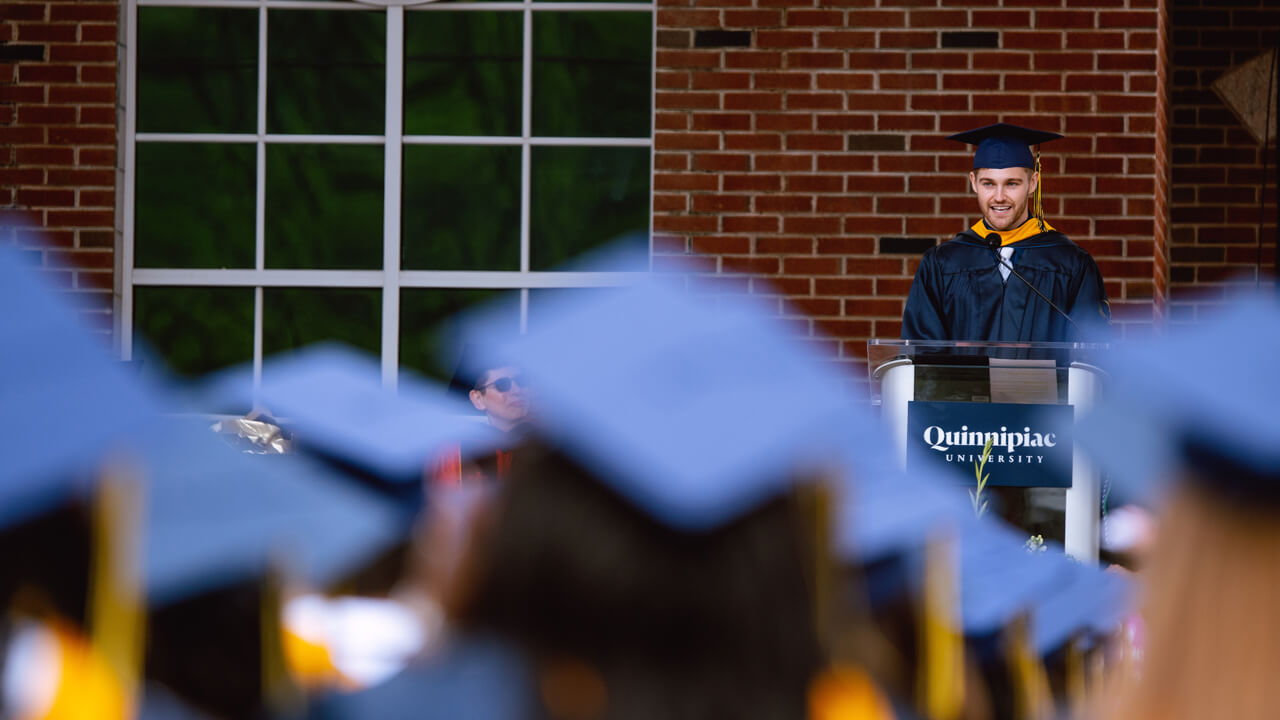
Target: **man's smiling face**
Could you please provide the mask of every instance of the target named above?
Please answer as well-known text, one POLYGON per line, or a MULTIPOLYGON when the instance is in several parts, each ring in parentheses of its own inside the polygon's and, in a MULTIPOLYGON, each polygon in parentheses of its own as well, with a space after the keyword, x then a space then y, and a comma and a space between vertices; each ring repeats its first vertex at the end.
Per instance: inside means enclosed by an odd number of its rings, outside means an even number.
POLYGON ((971 186, 977 195, 979 206, 987 226, 992 229, 1003 231, 1019 227, 1028 217, 1028 202, 1038 182, 1038 176, 1028 168, 1012 167, 1001 169, 979 169, 970 173, 971 186))

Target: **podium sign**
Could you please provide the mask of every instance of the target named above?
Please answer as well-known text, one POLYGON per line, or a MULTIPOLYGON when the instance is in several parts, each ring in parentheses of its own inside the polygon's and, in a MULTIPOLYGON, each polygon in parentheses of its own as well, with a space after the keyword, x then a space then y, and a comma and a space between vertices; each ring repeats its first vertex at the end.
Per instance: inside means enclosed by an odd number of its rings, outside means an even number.
POLYGON ((878 400, 883 420, 890 430, 896 456, 906 469, 936 462, 948 466, 958 481, 974 485, 974 462, 980 457, 987 433, 998 433, 985 470, 993 487, 994 509, 1010 522, 1047 539, 1061 539, 1067 553, 1084 562, 1098 561, 1102 509, 1101 474, 1072 442, 1074 418, 1087 411, 1102 391, 1102 371, 1108 346, 1099 344, 896 340, 873 339, 868 342, 868 370, 873 403, 878 400))
POLYGON ((1071 405, 910 401, 907 408, 907 441, 906 464, 908 471, 915 467, 942 466, 968 484, 975 484, 974 465, 980 460, 987 438, 993 439, 990 455, 984 470, 993 486, 1070 488, 1072 468, 1074 414, 1071 405))

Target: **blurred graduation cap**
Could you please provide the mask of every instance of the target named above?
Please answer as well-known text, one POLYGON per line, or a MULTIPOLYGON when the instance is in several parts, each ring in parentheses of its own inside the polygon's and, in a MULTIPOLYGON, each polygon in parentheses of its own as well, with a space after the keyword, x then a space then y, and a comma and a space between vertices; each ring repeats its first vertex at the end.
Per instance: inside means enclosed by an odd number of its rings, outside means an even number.
POLYGON ((1271 296, 1247 296, 1232 301, 1216 315, 1205 317, 1198 324, 1172 327, 1166 337, 1116 348, 1105 368, 1110 376, 1103 398, 1077 425, 1077 440, 1108 473, 1120 498, 1153 500, 1169 481, 1189 470, 1191 481, 1202 483, 1213 495, 1243 503, 1276 506, 1280 501, 1280 425, 1275 418, 1275 408, 1280 406, 1280 383, 1276 377, 1273 359, 1280 356, 1280 308, 1271 296))
MULTIPOLYGON (((136 604, 136 550, 128 522, 132 509, 123 486, 138 481, 128 470, 129 434, 153 421, 161 406, 161 400, 110 354, 105 336, 93 337, 66 298, 41 281, 41 271, 16 250, 0 247, 0 371, 7 380, 0 384, 0 456, 0 551, 7 558, 0 569, 0 600, 9 616, 55 617, 54 623, 65 623, 63 650, 82 646, 77 652, 112 676, 99 687, 129 705, 136 675, 139 615, 136 604)), ((64 672, 56 681, 66 683, 71 677, 64 672)), ((108 718, 114 709, 99 707, 108 718)))
POLYGON ((983 522, 972 526, 961 539, 961 603, 962 624, 966 635, 979 636, 997 632, 1019 614, 1028 611, 1037 600, 1049 593, 1067 577, 1067 559, 1058 552, 1029 553, 1024 547, 1022 536, 1006 526, 992 522, 983 522))
POLYGON ((150 610, 147 661, 148 675, 195 708, 228 717, 258 712, 276 702, 291 687, 284 660, 280 619, 285 585, 330 590, 408 540, 412 518, 382 496, 349 481, 342 473, 313 459, 294 455, 263 455, 239 453, 213 433, 203 421, 171 419, 151 430, 141 454, 148 476, 145 522, 145 589, 150 610))
POLYGON ((199 421, 170 421, 152 429, 141 457, 150 480, 147 487, 145 574, 148 598, 153 606, 166 606, 240 578, 258 576, 274 564, 284 567, 292 577, 313 588, 326 588, 343 579, 372 557, 407 537, 411 518, 382 497, 346 480, 341 473, 312 459, 293 455, 253 455, 234 451, 199 421))
POLYGON ((942 532, 957 537, 973 520, 969 504, 952 482, 939 477, 927 469, 910 474, 905 473, 891 456, 891 446, 881 427, 871 427, 853 434, 846 447, 847 467, 852 474, 840 499, 836 545, 840 556, 850 562, 869 563, 889 554, 918 550, 931 538, 942 532))
POLYGON ((38 275, 41 271, 15 250, 0 247, 0 372, 7 380, 0 385, 0 456, 0 526, 9 525, 90 488, 88 480, 119 444, 123 434, 159 413, 159 400, 142 386, 134 375, 110 356, 106 336, 92 337, 64 296, 56 294, 38 275))
POLYGON ((589 304, 569 297, 547 307, 545 320, 517 346, 525 372, 538 387, 537 432, 592 471, 616 493, 660 522, 682 531, 709 531, 783 492, 797 473, 819 470, 841 432, 834 421, 849 403, 843 388, 847 380, 789 337, 772 312, 751 296, 712 298, 694 288, 691 292, 658 278, 600 296, 589 304))
POLYGON ((1128 578, 1112 572, 1107 572, 1094 565, 1083 565, 1060 556, 1052 559, 1064 568, 1051 591, 1043 594, 1033 608, 1032 633, 1033 647, 1040 656, 1047 656, 1077 637, 1086 641, 1115 632, 1128 612, 1133 609, 1134 593, 1133 583, 1128 578))
MULTIPOLYGON (((301 578, 320 586, 329 583, 403 535, 406 524, 399 514, 333 478, 334 473, 298 458, 244 456, 232 451, 206 428, 162 418, 160 409, 177 409, 161 391, 146 385, 114 360, 75 319, 73 310, 40 283, 35 271, 5 249, 0 249, 0 366, 13 381, 0 388, 8 412, 0 422, 0 444, 7 461, 0 473, 0 540, 9 548, 0 586, 6 601, 34 585, 60 615, 94 632, 92 646, 119 675, 127 696, 141 632, 136 633, 139 595, 150 601, 153 623, 149 638, 152 665, 173 669, 172 658, 214 662, 190 674, 221 677, 257 669, 263 618, 259 602, 235 605, 236 588, 259 595, 269 565, 287 558, 301 578), (246 636, 250 653, 241 667, 227 651, 235 635, 246 636), (187 642, 192 627, 207 633, 210 651, 202 656, 187 642), (221 624, 214 619, 224 610, 234 611, 232 620, 221 624)), ((209 694, 225 695, 226 684, 209 694)))
POLYGON ((469 447, 478 448, 497 439, 487 428, 464 417, 474 412, 469 403, 402 368, 395 390, 383 387, 380 364, 375 358, 335 343, 322 343, 270 358, 263 366, 260 388, 253 390, 251 370, 243 367, 220 375, 207 384, 204 393, 237 407, 263 406, 295 432, 298 447, 379 481, 382 487, 411 493, 419 487, 423 471, 433 454, 447 443, 467 441, 469 447))
POLYGON ((255 394, 244 369, 225 374, 208 385, 227 399, 264 405, 287 420, 301 454, 251 455, 233 452, 210 433, 192 437, 176 431, 153 464, 172 471, 178 482, 158 487, 151 514, 155 555, 149 562, 148 582, 154 604, 159 606, 151 621, 165 642, 151 647, 152 675, 201 708, 232 716, 258 711, 291 695, 292 683, 262 679, 284 675, 280 582, 303 579, 308 588, 323 590, 349 577, 372 560, 407 543, 416 503, 410 509, 350 479, 374 480, 377 489, 419 496, 424 466, 440 445, 484 426, 456 416, 457 403, 442 390, 405 373, 396 392, 383 389, 379 362, 347 348, 329 345, 312 347, 272 359, 263 370, 261 387, 255 394), (204 666, 233 657, 248 670, 219 679, 211 677, 204 666), (182 471, 197 456, 205 474, 182 471))

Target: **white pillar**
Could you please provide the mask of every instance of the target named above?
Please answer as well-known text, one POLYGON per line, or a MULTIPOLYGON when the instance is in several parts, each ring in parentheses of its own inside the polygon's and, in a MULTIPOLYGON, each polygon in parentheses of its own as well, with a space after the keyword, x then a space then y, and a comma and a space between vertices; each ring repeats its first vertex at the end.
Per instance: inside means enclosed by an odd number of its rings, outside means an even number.
MULTIPOLYGON (((1100 473, 1076 444, 1073 450, 1072 475, 1072 485, 1066 492, 1064 551, 1081 562, 1097 564, 1100 539, 1099 524, 1101 493, 1100 473)), ((1074 407, 1074 415, 1077 420, 1090 409, 1100 394, 1099 370, 1086 365, 1073 363, 1068 371, 1068 403, 1074 407)))

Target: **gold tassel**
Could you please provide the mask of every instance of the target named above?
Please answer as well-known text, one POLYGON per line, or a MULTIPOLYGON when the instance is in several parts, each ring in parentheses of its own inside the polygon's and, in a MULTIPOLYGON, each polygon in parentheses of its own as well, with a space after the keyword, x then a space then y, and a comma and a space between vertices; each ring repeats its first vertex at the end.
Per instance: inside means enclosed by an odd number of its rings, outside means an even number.
POLYGON ((1089 699, 1087 679, 1086 660, 1086 654, 1082 647, 1082 639, 1078 636, 1070 641, 1066 648, 1065 665, 1066 693, 1070 710, 1070 717, 1085 717, 1089 699))
POLYGON ((1040 657, 1033 650, 1031 637, 1030 618, 1024 613, 1015 618, 1005 629, 1006 652, 1009 658, 1017 710, 1016 717, 1020 720, 1044 720, 1051 716, 1051 696, 1046 671, 1040 657))
POLYGON ((1039 228, 1042 233, 1046 231, 1042 199, 1042 191, 1043 177, 1041 173, 1040 153, 1037 145, 1035 153, 1035 167, 1034 171, 1038 180, 1033 196, 1033 207, 1032 211, 1039 224, 1039 228))
POLYGON ((964 704, 964 652, 962 636, 951 615, 957 604, 957 571, 953 561, 954 547, 952 539, 945 535, 928 539, 925 549, 925 571, 921 613, 920 658, 917 679, 917 708, 923 716, 932 720, 954 720, 962 715, 964 704))
MULTIPOLYGON (((807 566, 812 619, 816 636, 833 644, 839 629, 831 596, 835 585, 835 570, 831 545, 833 508, 832 490, 823 477, 817 477, 812 483, 801 485, 796 494, 799 516, 799 526, 810 536, 802 539, 802 544, 810 554, 810 562, 807 566)), ((834 647, 827 647, 828 655, 832 653, 834 647)))
POLYGON ((286 632, 283 626, 284 586, 280 562, 273 560, 267 568, 266 576, 261 579, 259 602, 259 619, 260 627, 259 642, 262 700, 268 716, 289 716, 299 714, 304 706, 303 690, 290 673, 286 653, 286 632))
MULTIPOLYGON (((141 522, 143 495, 139 474, 125 461, 110 463, 101 475, 93 507, 93 565, 90 590, 90 623, 92 648, 118 685, 121 717, 131 717, 136 706, 145 628, 141 583, 141 522)), ((114 716, 104 711, 99 717, 109 718, 114 716)))

